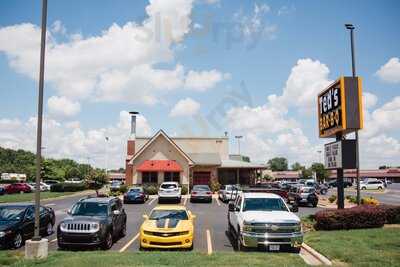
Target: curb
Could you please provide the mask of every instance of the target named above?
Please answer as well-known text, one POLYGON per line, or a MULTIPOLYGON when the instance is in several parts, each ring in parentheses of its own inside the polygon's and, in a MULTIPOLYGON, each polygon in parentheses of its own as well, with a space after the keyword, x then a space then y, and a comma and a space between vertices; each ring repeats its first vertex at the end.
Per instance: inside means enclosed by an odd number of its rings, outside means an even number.
POLYGON ((321 262, 325 265, 331 266, 332 264, 332 262, 327 258, 309 246, 305 243, 303 243, 302 246, 303 249, 305 250, 321 262))

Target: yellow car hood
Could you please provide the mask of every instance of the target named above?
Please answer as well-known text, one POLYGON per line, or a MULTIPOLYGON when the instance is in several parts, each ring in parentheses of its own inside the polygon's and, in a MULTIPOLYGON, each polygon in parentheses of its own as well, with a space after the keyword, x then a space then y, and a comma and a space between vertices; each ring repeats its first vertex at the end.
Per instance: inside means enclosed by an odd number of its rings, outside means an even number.
POLYGON ((167 232, 172 230, 175 231, 189 231, 193 229, 193 224, 191 220, 185 220, 165 219, 161 219, 159 220, 147 220, 143 223, 142 228, 144 230, 148 231, 167 232))

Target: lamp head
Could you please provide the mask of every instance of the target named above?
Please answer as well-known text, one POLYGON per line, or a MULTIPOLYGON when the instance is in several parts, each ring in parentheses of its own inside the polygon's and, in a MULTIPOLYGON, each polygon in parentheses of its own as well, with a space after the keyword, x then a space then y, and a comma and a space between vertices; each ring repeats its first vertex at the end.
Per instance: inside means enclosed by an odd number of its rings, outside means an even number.
POLYGON ((353 24, 345 24, 346 29, 348 29, 353 30, 355 27, 354 28, 353 24))

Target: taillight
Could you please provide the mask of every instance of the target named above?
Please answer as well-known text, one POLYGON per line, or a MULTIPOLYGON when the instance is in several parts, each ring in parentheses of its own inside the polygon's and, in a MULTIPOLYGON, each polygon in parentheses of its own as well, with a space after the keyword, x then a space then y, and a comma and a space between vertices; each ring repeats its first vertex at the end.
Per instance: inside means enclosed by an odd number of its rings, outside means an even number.
POLYGON ((205 194, 210 195, 213 193, 209 191, 205 194))
POLYGON ((192 195, 196 195, 198 193, 194 191, 193 190, 192 195))

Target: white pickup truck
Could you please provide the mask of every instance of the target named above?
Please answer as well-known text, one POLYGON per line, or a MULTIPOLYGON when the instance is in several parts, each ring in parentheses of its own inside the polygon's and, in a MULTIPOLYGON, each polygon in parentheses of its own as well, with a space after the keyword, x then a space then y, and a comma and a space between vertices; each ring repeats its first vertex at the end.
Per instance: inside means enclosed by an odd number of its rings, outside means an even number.
POLYGON ((296 206, 291 210, 280 196, 270 193, 249 193, 243 192, 237 197, 235 201, 229 203, 228 220, 229 231, 236 241, 238 250, 244 250, 247 248, 255 248, 262 247, 266 248, 270 251, 278 251, 283 247, 289 247, 294 251, 298 253, 303 242, 303 236, 300 218, 293 213, 298 210, 296 206))

